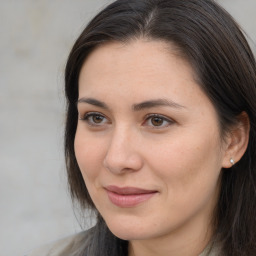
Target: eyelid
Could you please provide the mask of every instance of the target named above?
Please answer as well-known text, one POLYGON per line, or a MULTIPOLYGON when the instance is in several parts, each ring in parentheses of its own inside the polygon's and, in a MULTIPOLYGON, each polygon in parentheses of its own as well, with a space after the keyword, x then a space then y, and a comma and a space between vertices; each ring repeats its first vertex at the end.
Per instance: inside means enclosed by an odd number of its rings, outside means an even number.
POLYGON ((82 114, 79 113, 79 119, 83 119, 91 115, 100 115, 105 117, 105 115, 99 112, 95 111, 90 111, 86 112, 82 114))
POLYGON ((79 116, 79 120, 86 122, 88 125, 96 127, 100 127, 106 124, 106 122, 98 123, 100 124, 94 123, 89 121, 89 118, 95 116, 100 116, 106 119, 107 120, 109 120, 105 115, 99 112, 92 111, 88 111, 90 112, 87 112, 81 116, 80 114, 79 116))
POLYGON ((152 129, 158 129, 165 128, 174 123, 176 122, 171 118, 165 116, 165 115, 153 113, 151 114, 147 114, 145 117, 145 121, 142 123, 145 124, 148 120, 149 122, 150 118, 157 117, 162 119, 167 122, 168 122, 168 125, 158 126, 151 125, 152 129))

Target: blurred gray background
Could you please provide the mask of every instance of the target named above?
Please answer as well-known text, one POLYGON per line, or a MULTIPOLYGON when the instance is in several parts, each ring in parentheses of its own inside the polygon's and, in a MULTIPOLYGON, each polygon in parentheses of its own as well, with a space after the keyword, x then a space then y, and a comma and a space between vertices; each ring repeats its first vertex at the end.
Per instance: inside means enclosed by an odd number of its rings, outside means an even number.
MULTIPOLYGON (((66 59, 74 41, 90 18, 104 6, 111 1, 105 0, 0 0, 0 167, 0 256, 10 256, 23 255, 31 249, 48 242, 80 231, 67 191, 63 154, 63 142, 64 110, 65 106, 63 88, 63 73, 66 59)), ((218 0, 222 5, 234 16, 251 38, 250 43, 255 53, 256 31, 256 0, 218 0)))

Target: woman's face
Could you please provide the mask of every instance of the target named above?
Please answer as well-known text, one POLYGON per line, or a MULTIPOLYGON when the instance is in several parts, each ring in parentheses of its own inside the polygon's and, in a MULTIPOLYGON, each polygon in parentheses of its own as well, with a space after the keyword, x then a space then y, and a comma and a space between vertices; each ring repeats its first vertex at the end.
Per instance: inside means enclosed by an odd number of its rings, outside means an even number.
POLYGON ((79 81, 79 94, 78 107, 79 117, 75 140, 75 154, 85 182, 91 197, 96 207, 103 217, 111 231, 117 236, 123 239, 131 240, 156 238, 191 232, 203 234, 209 226, 218 195, 221 168, 225 158, 225 145, 220 138, 217 114, 212 104, 196 82, 191 66, 179 57, 163 42, 145 41, 140 40, 127 44, 111 43, 101 46, 92 52, 86 60, 81 70, 79 81))

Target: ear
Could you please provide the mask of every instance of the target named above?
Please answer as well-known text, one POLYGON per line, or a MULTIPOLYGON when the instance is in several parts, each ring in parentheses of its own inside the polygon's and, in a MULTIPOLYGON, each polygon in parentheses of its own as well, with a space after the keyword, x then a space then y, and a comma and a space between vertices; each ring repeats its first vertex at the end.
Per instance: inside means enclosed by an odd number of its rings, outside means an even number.
POLYGON ((227 137, 225 147, 225 152, 222 165, 223 168, 229 168, 240 160, 244 154, 247 148, 249 139, 250 125, 250 121, 247 113, 246 112, 242 112, 237 118, 238 122, 234 127, 232 127, 227 137), (231 159, 233 159, 235 163, 232 163, 231 159))

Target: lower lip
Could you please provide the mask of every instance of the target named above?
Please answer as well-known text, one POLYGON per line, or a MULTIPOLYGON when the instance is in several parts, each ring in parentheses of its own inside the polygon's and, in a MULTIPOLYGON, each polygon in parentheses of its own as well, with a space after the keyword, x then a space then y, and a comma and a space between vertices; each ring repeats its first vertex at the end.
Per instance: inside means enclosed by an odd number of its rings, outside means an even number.
POLYGON ((156 194, 157 192, 146 193, 142 194, 138 194, 124 195, 115 193, 107 190, 107 193, 110 201, 115 205, 119 207, 128 208, 133 207, 139 204, 148 200, 156 194))

